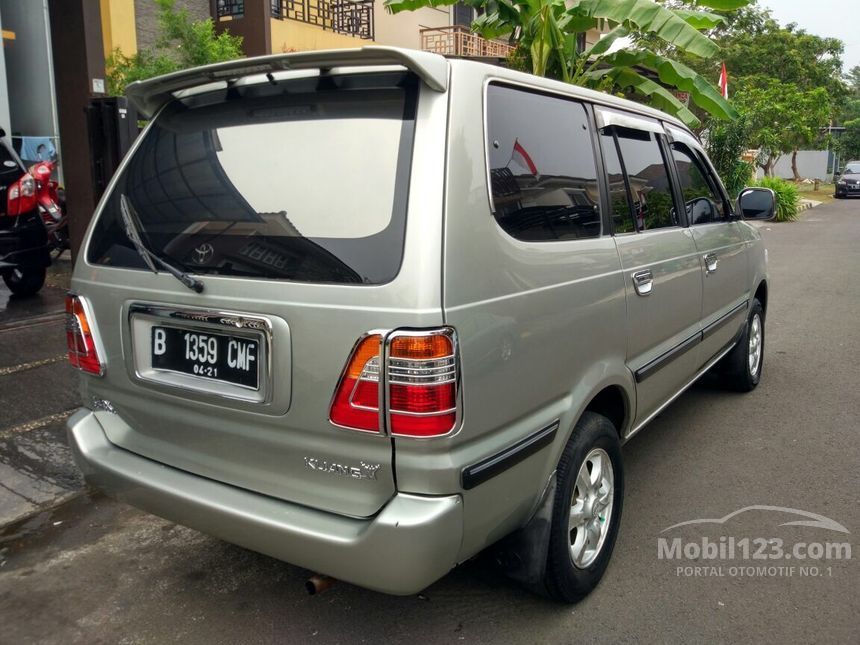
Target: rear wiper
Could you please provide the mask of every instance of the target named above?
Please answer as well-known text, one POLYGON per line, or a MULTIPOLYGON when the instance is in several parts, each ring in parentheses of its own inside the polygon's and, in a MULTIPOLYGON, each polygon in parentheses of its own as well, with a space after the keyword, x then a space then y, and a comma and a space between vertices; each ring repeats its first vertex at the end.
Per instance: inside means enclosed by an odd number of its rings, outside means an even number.
POLYGON ((153 273, 158 273, 156 263, 166 270, 184 285, 197 293, 203 292, 204 288, 203 282, 193 277, 171 264, 149 249, 141 238, 137 214, 129 199, 123 192, 120 196, 120 210, 126 234, 145 263, 153 273))

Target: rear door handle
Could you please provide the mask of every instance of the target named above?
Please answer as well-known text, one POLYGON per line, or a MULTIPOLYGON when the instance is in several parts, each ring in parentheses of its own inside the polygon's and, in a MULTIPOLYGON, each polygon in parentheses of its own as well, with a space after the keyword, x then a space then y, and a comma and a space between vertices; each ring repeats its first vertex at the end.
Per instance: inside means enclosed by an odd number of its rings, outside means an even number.
POLYGON ((707 253, 703 258, 705 263, 706 273, 707 274, 716 272, 718 265, 718 258, 716 254, 712 253, 707 253))
POLYGON ((640 296, 649 296, 653 287, 653 275, 651 270, 641 270, 643 271, 638 271, 632 274, 632 279, 635 291, 640 296))

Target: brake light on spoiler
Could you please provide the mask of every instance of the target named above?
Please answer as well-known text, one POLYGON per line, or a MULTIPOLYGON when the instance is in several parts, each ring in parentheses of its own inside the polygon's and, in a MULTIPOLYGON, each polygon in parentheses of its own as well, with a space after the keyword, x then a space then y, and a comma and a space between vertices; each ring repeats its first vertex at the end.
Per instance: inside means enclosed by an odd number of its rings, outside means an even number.
POLYGON ((330 410, 330 419, 334 424, 351 429, 378 432, 390 431, 392 435, 410 437, 435 437, 449 434, 457 424, 458 376, 458 353, 455 333, 451 327, 424 330, 397 330, 383 338, 383 334, 370 334, 361 339, 353 349, 335 393, 330 410), (380 397, 380 382, 385 389, 385 397, 380 397), (380 418, 380 405, 385 416, 380 418))

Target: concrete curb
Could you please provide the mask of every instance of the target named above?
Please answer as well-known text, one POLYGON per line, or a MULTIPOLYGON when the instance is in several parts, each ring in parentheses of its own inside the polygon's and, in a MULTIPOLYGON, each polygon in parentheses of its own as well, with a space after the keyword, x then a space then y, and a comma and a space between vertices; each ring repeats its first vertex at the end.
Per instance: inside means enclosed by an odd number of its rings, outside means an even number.
POLYGON ((805 199, 801 199, 799 203, 798 210, 798 214, 804 211, 818 206, 822 203, 821 201, 805 199))

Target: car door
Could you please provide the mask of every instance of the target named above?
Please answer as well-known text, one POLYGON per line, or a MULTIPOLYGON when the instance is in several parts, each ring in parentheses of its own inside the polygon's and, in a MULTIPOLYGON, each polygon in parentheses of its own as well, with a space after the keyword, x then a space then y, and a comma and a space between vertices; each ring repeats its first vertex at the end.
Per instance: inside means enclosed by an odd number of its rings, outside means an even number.
POLYGON ((690 380, 698 365, 702 285, 698 253, 682 213, 675 208, 668 154, 663 127, 658 121, 627 113, 600 108, 596 111, 602 147, 609 183, 615 239, 623 270, 628 315, 627 326, 627 365, 636 378, 637 397, 635 429, 650 418, 690 380))
POLYGON ((700 352, 702 365, 706 364, 726 349, 734 342, 746 315, 749 296, 748 268, 745 249, 746 245, 739 222, 730 218, 731 207, 700 147, 693 137, 679 129, 670 126, 668 130, 672 140, 670 147, 682 200, 685 205, 691 233, 701 260, 703 338, 700 352))

